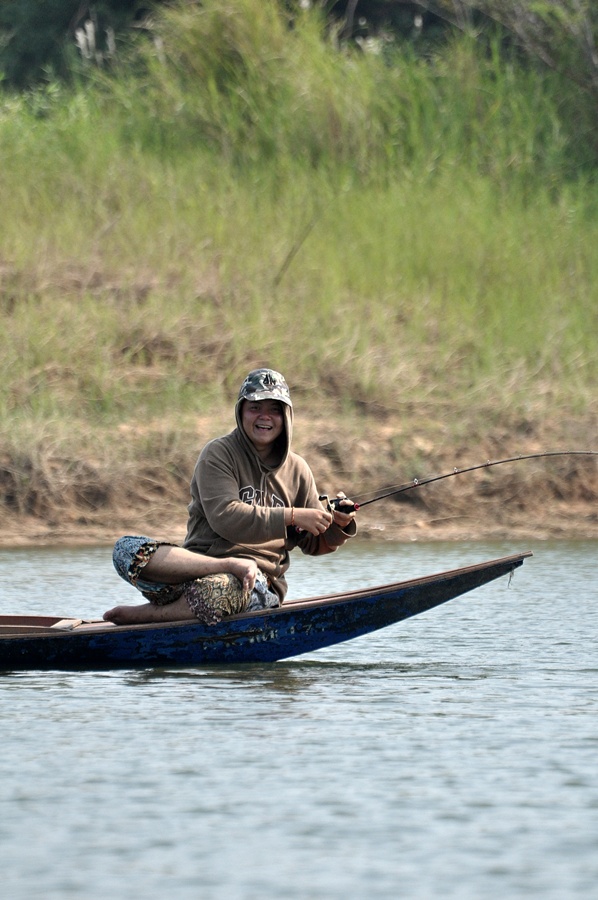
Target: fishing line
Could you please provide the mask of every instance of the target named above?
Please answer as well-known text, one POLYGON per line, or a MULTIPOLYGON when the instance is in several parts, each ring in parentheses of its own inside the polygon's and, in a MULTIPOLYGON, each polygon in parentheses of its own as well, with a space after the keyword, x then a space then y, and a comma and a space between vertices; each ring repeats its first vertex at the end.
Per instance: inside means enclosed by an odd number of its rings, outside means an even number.
POLYGON ((376 491, 365 492, 357 496, 356 501, 351 505, 342 504, 342 498, 335 498, 329 499, 325 494, 319 498, 328 502, 332 508, 348 513, 362 508, 377 501, 438 481, 477 470, 490 468, 498 465, 532 459, 561 456, 598 456, 598 450, 567 450, 565 451, 547 451, 529 454, 524 454, 492 461, 488 460, 483 463, 461 468, 455 467, 452 471, 423 478, 415 478, 408 482, 398 485, 381 488, 376 491), (367 497, 372 493, 377 494, 372 498, 359 501, 361 497, 367 497))

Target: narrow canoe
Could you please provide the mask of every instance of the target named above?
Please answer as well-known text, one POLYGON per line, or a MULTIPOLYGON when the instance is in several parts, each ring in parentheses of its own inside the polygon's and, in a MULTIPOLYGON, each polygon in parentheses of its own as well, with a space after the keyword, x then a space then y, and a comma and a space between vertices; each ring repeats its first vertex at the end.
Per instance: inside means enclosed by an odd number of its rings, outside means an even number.
POLYGON ((100 670, 263 662, 273 662, 353 639, 419 614, 514 571, 531 553, 526 552, 407 581, 284 603, 280 608, 231 616, 214 626, 204 626, 196 620, 119 626, 99 620, 85 620, 45 616, 0 616, 0 670, 100 670))

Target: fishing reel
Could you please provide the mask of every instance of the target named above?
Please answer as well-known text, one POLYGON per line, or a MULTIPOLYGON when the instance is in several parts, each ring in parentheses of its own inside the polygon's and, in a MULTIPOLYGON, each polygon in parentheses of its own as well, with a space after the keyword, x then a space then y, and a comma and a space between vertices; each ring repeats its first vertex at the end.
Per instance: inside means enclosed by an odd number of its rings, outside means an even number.
POLYGON ((324 503, 327 510, 333 514, 336 511, 348 514, 357 511, 359 508, 359 504, 354 503, 344 497, 335 497, 330 499, 328 495, 324 494, 319 496, 319 500, 324 503))

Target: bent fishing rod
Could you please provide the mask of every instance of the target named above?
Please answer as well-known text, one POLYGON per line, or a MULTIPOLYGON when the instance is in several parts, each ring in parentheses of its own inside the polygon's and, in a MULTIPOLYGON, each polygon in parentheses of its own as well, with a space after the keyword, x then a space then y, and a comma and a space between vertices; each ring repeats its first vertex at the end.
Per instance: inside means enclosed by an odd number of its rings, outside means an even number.
POLYGON ((455 467, 452 471, 419 479, 415 478, 411 481, 396 486, 380 489, 373 498, 358 502, 347 503, 342 497, 330 498, 326 495, 321 495, 320 499, 328 504, 332 511, 337 510, 348 513, 358 510, 368 505, 398 494, 435 482, 459 475, 508 463, 541 458, 563 456, 598 456, 598 450, 569 450, 565 451, 547 451, 510 457, 478 464, 462 468, 455 467))

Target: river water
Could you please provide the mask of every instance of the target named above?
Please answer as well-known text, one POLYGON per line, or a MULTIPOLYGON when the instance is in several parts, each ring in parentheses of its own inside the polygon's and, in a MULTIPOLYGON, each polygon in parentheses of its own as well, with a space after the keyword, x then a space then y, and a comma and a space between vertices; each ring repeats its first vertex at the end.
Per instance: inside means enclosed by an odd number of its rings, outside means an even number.
MULTIPOLYGON (((0 866, 3 895, 12 900, 153 900, 167 895, 175 900, 361 900, 372 898, 487 900, 590 898, 598 891, 598 549, 596 542, 549 542, 380 545, 363 542, 326 559, 293 559, 290 597, 303 596, 413 577, 530 549, 535 555, 513 574, 411 620, 351 642, 281 663, 232 667, 89 673, 0 673, 2 752, 0 759, 0 866)), ((1 612, 94 616, 137 595, 112 572, 109 549, 0 551, 1 612)))

